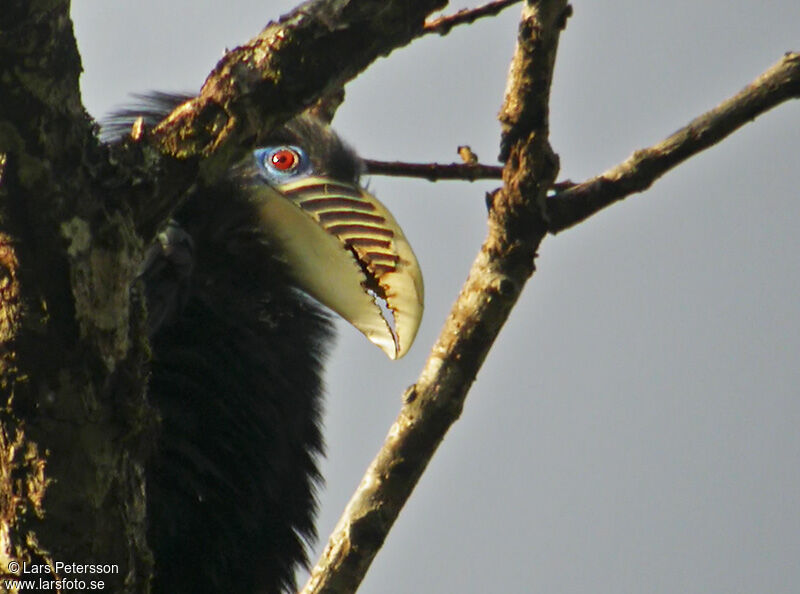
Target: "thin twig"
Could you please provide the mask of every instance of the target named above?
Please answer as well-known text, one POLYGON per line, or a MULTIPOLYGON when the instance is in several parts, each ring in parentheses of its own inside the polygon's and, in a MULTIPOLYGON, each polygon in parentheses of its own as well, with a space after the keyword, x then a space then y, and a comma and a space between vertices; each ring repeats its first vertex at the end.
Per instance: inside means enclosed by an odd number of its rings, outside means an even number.
POLYGON ((488 16, 495 16, 504 9, 522 0, 495 0, 475 9, 462 9, 453 14, 440 17, 424 23, 423 34, 436 33, 443 36, 448 34, 453 27, 462 24, 470 24, 480 18, 488 16))
POLYGON ((668 171, 692 156, 712 146, 768 110, 787 100, 800 98, 800 53, 786 53, 778 63, 772 66, 741 91, 691 122, 661 142, 651 147, 635 151, 627 160, 596 177, 565 190, 546 200, 550 232, 555 234, 588 218, 597 212, 630 195, 645 190, 668 171))
POLYGON ((474 181, 480 179, 502 179, 502 167, 482 164, 452 163, 448 164, 434 163, 413 163, 394 161, 364 160, 368 174, 378 175, 422 178, 433 182, 441 180, 453 180, 474 181))
MULTIPOLYGON (((502 179, 503 167, 483 164, 452 163, 448 164, 434 163, 415 163, 395 161, 385 161, 365 159, 364 162, 367 168, 366 174, 425 179, 432 182, 443 181, 474 181, 482 179, 502 179)), ((552 189, 557 192, 561 192, 577 185, 568 179, 553 184, 552 189)))

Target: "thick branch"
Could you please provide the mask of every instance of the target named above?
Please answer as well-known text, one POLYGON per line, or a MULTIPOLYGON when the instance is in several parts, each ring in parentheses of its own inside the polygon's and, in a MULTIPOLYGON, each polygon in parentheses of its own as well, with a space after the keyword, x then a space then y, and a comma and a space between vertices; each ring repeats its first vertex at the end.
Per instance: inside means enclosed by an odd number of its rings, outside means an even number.
POLYGON ((511 143, 505 178, 511 181, 496 197, 490 215, 489 235, 474 263, 467 281, 417 382, 405 395, 404 404, 380 451, 371 464, 338 524, 302 593, 354 592, 401 509, 448 429, 459 416, 468 389, 533 269, 533 254, 547 230, 535 205, 539 199, 518 190, 518 180, 527 179, 527 186, 538 186, 543 197, 556 175, 557 166, 547 143, 547 101, 558 39, 566 14, 566 0, 543 0, 525 5, 504 114, 528 113, 529 109, 546 115, 537 119, 509 117, 503 121, 518 141, 511 143), (543 83, 543 87, 530 86, 533 80, 543 83), (535 181, 528 179, 532 176, 543 176, 535 181), (525 159, 516 157, 525 152, 525 159))
POLYGON ((661 142, 651 147, 639 150, 622 163, 592 179, 572 187, 548 199, 547 204, 551 233, 557 233, 586 219, 599 211, 631 194, 645 190, 665 173, 690 157, 714 145, 736 130, 772 108, 787 100, 800 98, 800 53, 787 53, 779 62, 766 71, 741 91, 691 122, 661 142))
POLYGON ((453 14, 440 17, 427 22, 424 27, 424 33, 436 33, 443 36, 448 34, 453 27, 464 24, 471 24, 480 18, 491 16, 495 16, 508 7, 521 1, 522 0, 495 0, 482 6, 472 9, 462 9, 453 14))
POLYGON ((326 95, 334 93, 376 59, 408 43, 421 34, 426 16, 446 5, 446 0, 317 0, 302 5, 268 26, 252 40, 226 54, 207 78, 199 95, 174 111, 146 137, 146 149, 136 158, 135 177, 151 180, 144 190, 132 199, 138 228, 146 238, 152 235, 198 175, 212 179, 219 177, 258 137, 326 95))
POLYGON ((269 129, 354 77, 376 59, 413 40, 422 27, 426 16, 446 4, 444 0, 368 0, 360 2, 341 0, 318 0, 298 7, 275 23, 271 23, 255 38, 226 54, 207 78, 199 96, 169 116, 154 132, 153 142, 170 154, 180 157, 212 154, 228 142, 241 142, 247 137, 269 129))

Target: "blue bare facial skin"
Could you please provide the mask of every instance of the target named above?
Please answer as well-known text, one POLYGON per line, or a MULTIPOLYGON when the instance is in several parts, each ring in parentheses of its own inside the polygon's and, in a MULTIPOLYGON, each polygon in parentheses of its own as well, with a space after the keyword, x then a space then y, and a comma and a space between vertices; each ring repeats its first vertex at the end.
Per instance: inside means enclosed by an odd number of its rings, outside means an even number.
POLYGON ((308 175, 312 173, 312 164, 307 154, 302 148, 292 145, 284 145, 280 146, 270 146, 257 149, 252 152, 260 175, 270 186, 277 186, 308 175))

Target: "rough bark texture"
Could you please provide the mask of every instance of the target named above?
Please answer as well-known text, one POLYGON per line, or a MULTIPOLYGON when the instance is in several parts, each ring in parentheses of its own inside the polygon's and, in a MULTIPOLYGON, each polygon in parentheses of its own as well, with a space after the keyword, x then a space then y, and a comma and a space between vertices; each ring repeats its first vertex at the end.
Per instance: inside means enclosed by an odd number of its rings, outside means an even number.
POLYGON ((130 330, 142 322, 142 311, 131 307, 128 286, 137 268, 142 244, 124 210, 109 211, 100 183, 110 168, 94 136, 93 124, 81 105, 78 82, 81 66, 66 2, 18 2, 5 3, 0 28, 0 150, 5 160, 0 188, 3 263, 6 285, 0 306, 3 313, 2 384, 3 403, 0 445, 3 449, 3 465, 0 474, 0 563, 4 571, 10 559, 36 564, 76 560, 118 564, 120 572, 108 580, 119 592, 128 578, 131 591, 142 584, 150 560, 144 542, 140 442, 147 415, 143 387, 144 346, 130 330))
POLYGON ((105 563, 116 566, 117 572, 103 576, 108 592, 147 592, 152 560, 145 540, 143 464, 157 420, 145 397, 147 349, 141 300, 132 288, 144 247, 198 175, 215 177, 254 142, 259 132, 273 127, 326 94, 334 93, 372 61, 420 35, 427 15, 444 4, 443 0, 393 1, 328 0, 307 3, 265 29, 258 37, 226 54, 209 77, 199 98, 179 109, 154 130, 135 130, 128 141, 109 149, 97 140, 95 127, 82 106, 77 82, 81 67, 66 0, 16 0, 4 2, 0 14, 0 382, 3 406, 0 412, 0 564, 4 573, 10 561, 52 565, 56 562, 105 563))

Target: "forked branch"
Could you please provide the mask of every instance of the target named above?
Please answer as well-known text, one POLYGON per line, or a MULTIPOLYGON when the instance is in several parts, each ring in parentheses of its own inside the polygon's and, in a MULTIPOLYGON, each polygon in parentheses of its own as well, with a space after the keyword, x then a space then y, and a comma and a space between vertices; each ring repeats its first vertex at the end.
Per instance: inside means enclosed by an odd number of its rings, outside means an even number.
MULTIPOLYGON (((466 393, 533 268, 533 260, 537 247, 548 232, 555 233, 581 221, 622 197, 649 187, 660 175, 703 149, 708 148, 744 124, 783 101, 800 96, 800 54, 789 54, 738 94, 653 147, 638 151, 624 163, 593 179, 580 184, 553 184, 559 163, 548 142, 548 110, 549 92, 559 33, 570 13, 565 1, 543 0, 529 2, 524 8, 516 52, 510 73, 509 90, 500 116, 503 127, 501 150, 506 162, 503 172, 504 186, 494 193, 489 215, 489 235, 473 265, 469 277, 416 384, 406 391, 403 408, 335 529, 302 594, 354 592, 401 509, 449 427, 460 416, 466 393), (556 196, 547 196, 549 187, 558 189, 556 196)), ((371 173, 384 173, 441 179, 451 175, 463 179, 466 169, 477 165, 393 164, 370 162, 371 173)))
POLYGON ((530 113, 546 114, 557 42, 567 14, 567 0, 542 0, 525 3, 503 119, 504 139, 510 155, 505 168, 506 188, 495 196, 490 215, 489 234, 471 269, 469 276, 416 384, 406 391, 403 406, 384 443, 349 503, 302 594, 351 593, 355 591, 400 511, 448 429, 459 416, 467 392, 533 268, 533 254, 547 230, 535 205, 543 199, 557 172, 557 165, 547 140, 547 118, 527 118, 530 113), (531 196, 519 191, 523 187, 538 187, 538 194, 531 196), (542 84, 532 93, 527 92, 533 79, 542 84), (540 179, 531 182, 531 175, 540 179))

